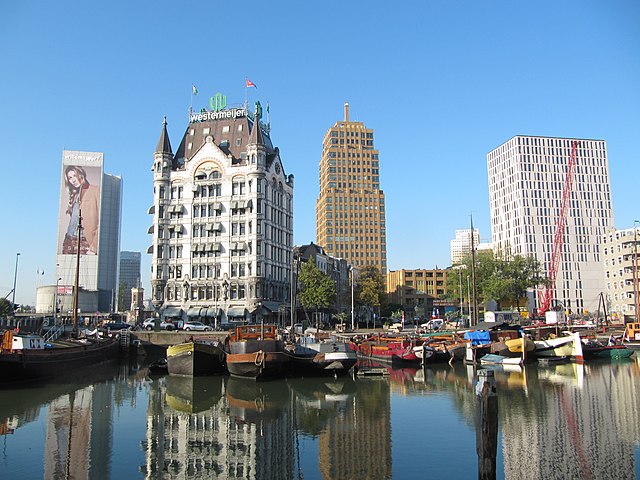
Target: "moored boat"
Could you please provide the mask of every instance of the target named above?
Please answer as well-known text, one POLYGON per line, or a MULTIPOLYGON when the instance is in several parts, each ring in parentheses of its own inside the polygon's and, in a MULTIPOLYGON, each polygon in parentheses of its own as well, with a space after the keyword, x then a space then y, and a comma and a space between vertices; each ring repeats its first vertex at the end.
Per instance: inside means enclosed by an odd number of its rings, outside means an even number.
POLYGON ((616 359, 629 358, 634 352, 632 349, 628 348, 624 345, 608 345, 596 340, 583 342, 582 348, 585 360, 597 358, 610 359, 616 359))
POLYGON ((298 338, 295 343, 285 346, 285 352, 289 357, 291 375, 298 376, 321 376, 326 375, 341 376, 347 373, 357 362, 357 355, 346 343, 338 341, 334 338, 320 339, 312 335, 305 335, 298 338))
POLYGON ((259 379, 284 377, 287 372, 289 357, 283 350, 285 345, 282 340, 277 338, 277 327, 273 325, 246 325, 236 327, 229 339, 226 358, 227 369, 232 376, 244 377, 259 379))
POLYGON ((68 373, 71 369, 83 366, 93 365, 107 361, 116 359, 119 352, 119 342, 117 338, 66 339, 46 344, 42 336, 31 334, 17 334, 8 329, 2 336, 2 342, 0 346, 0 383, 17 382, 30 380, 38 378, 53 377, 68 373))
POLYGON ((195 376, 202 376, 220 374, 225 372, 225 354, 218 342, 212 341, 190 341, 183 343, 167 347, 167 370, 170 375, 195 376))
POLYGON ((553 357, 568 357, 575 361, 580 362, 584 361, 584 356, 582 346, 582 342, 580 338, 580 334, 576 332, 563 332, 563 335, 557 337, 534 341, 536 347, 535 352, 535 357, 553 357))
POLYGON ((420 366, 422 362, 422 358, 418 356, 418 352, 422 348, 420 344, 420 349, 414 349, 417 345, 412 341, 405 338, 387 337, 378 336, 370 339, 366 339, 360 343, 352 343, 352 348, 357 352, 358 356, 362 357, 368 360, 373 360, 396 366, 420 366))
POLYGON ((630 349, 635 350, 640 350, 640 322, 631 322, 626 324, 624 333, 622 339, 622 345, 630 349))

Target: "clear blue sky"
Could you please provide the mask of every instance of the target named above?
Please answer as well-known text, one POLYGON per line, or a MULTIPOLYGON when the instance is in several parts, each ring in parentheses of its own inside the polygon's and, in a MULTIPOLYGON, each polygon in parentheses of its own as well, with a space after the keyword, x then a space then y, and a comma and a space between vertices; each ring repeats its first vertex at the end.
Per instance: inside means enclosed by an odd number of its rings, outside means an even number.
POLYGON ((216 91, 226 94, 230 103, 244 102, 246 76, 259 87, 248 98, 270 104, 273 142, 280 148, 286 171, 295 175, 295 243, 315 240, 315 204, 322 139, 327 128, 342 118, 344 101, 351 104, 351 118, 375 129, 375 145, 381 153, 381 183, 386 195, 389 269, 445 267, 449 261, 449 243, 456 229, 467 228, 471 212, 483 239, 490 239, 486 153, 516 134, 597 138, 607 140, 616 227, 628 229, 639 216, 637 184, 640 179, 640 1, 432 1, 208 1, 41 1, 3 2, 0 8, 0 130, 2 165, 0 203, 6 209, 0 243, 0 298, 12 289, 16 252, 20 252, 16 302, 34 304, 36 284, 55 284, 55 253, 62 149, 97 151, 105 153, 105 172, 123 176, 124 187, 121 250, 143 251, 143 280, 148 290, 150 263, 145 252, 150 243, 148 207, 152 204, 152 157, 165 114, 174 149, 185 131, 192 83, 200 90, 193 107, 200 108, 216 91), (47 272, 38 281, 37 269, 47 272))

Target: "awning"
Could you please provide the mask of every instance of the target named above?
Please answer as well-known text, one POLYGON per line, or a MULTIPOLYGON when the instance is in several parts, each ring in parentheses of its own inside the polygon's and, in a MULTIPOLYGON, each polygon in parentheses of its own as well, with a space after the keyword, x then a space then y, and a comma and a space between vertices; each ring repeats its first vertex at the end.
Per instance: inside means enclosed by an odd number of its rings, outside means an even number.
POLYGON ((150 247, 149 246, 146 252, 148 254, 153 254, 154 250, 154 248, 152 244, 150 247))
POLYGON ((212 229, 214 231, 221 231, 222 229, 222 224, 219 222, 215 223, 214 222, 212 229))
POLYGON ((227 317, 245 317, 246 311, 247 310, 243 307, 229 307, 227 311, 227 317))
POLYGON ((209 318, 220 318, 222 315, 222 310, 218 308, 218 309, 211 307, 205 309, 201 309, 204 311, 203 315, 209 318))
POLYGON ((202 310, 206 310, 205 308, 197 307, 190 307, 187 311, 187 316, 194 317, 202 316, 202 310))
POLYGON ((148 210, 148 214, 155 214, 155 205, 152 205, 148 210))
POLYGON ((239 242, 235 244, 235 250, 246 250, 246 243, 244 242, 239 242))
POLYGON ((262 306, 268 310, 272 312, 278 312, 281 304, 280 302, 268 301, 262 301, 262 306))
POLYGON ((147 233, 149 234, 153 234, 154 232, 154 225, 151 225, 148 229, 147 233))
POLYGON ((239 208, 239 202, 237 201, 231 201, 230 203, 230 207, 231 209, 235 209, 239 208))
POLYGON ((163 313, 164 317, 180 317, 182 314, 182 309, 179 307, 173 307, 169 306, 164 309, 163 313))
POLYGON ((213 251, 214 244, 207 244, 206 247, 206 251, 209 252, 213 252, 214 250, 213 251))
POLYGON ((217 252, 221 251, 221 243, 214 243, 213 246, 212 252, 217 252))
POLYGON ((214 211, 215 210, 221 210, 222 208, 222 204, 219 202, 217 202, 213 204, 214 211))
POLYGON ((176 225, 168 225, 168 230, 171 231, 176 229, 176 225))
POLYGON ((252 208, 252 200, 248 200, 246 201, 245 202, 245 208, 252 208))

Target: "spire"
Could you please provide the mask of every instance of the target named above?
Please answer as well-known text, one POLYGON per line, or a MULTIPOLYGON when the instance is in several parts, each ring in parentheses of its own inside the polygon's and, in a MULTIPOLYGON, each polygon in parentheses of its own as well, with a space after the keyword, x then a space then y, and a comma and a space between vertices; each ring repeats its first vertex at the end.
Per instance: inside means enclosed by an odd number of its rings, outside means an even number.
POLYGON ((345 103, 344 106, 344 120, 345 122, 349 122, 349 103, 345 103))
POLYGON ((262 112, 262 108, 259 101, 256 103, 253 128, 252 129, 248 143, 249 144, 264 145, 264 142, 262 132, 260 128, 260 120, 262 112))
POLYGON ((162 131, 155 150, 155 153, 167 153, 172 155, 172 151, 167 130, 167 126, 166 115, 163 121, 163 126, 162 131))

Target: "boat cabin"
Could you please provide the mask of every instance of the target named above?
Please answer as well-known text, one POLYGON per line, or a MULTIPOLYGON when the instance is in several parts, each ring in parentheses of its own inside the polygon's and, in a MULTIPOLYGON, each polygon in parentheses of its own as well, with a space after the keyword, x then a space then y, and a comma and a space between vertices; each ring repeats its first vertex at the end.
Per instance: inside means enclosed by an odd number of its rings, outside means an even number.
POLYGON ((11 353, 12 351, 23 350, 40 350, 44 349, 44 340, 41 336, 35 335, 15 335, 13 331, 9 330, 3 333, 0 349, 3 353, 11 353))
POLYGON ((634 322, 630 323, 627 323, 624 335, 624 339, 628 341, 640 341, 640 322, 635 323, 634 322))
POLYGON ((255 340, 276 339, 277 327, 274 325, 244 325, 242 326, 237 326, 231 335, 231 341, 234 342, 246 340, 255 340))

